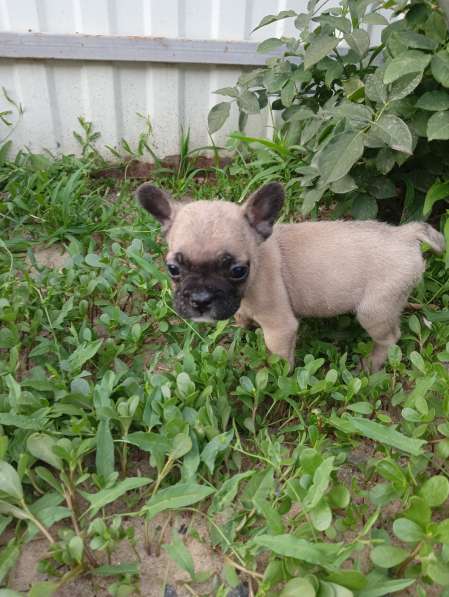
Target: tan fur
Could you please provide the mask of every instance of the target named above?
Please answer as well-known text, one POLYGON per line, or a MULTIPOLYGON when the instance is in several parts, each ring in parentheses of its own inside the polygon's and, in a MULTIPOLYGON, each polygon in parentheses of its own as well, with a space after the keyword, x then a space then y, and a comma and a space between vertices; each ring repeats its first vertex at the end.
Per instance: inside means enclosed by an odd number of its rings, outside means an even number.
POLYGON ((169 257, 180 251, 193 263, 213 260, 226 251, 251 264, 250 272, 236 319, 238 323, 245 326, 254 322, 261 326, 268 350, 287 359, 293 367, 298 321, 301 317, 327 317, 352 312, 374 341, 374 348, 365 366, 373 371, 378 370, 385 361, 389 347, 400 338, 400 316, 410 292, 419 281, 425 268, 419 242, 425 242, 436 252, 444 251, 444 237, 426 223, 413 223, 397 227, 373 221, 346 222, 342 221, 274 225, 271 236, 266 240, 256 233, 247 216, 248 207, 222 201, 198 201, 181 208, 174 207, 168 233, 169 257))
POLYGON ((389 346, 397 342, 400 336, 399 318, 410 292, 419 281, 425 269, 419 241, 424 241, 440 253, 444 247, 443 237, 428 225, 416 223, 395 227, 373 221, 353 222, 337 221, 333 222, 312 222, 288 225, 276 225, 270 238, 260 246, 260 260, 263 264, 245 294, 238 315, 245 322, 255 320, 263 329, 268 348, 286 358, 292 365, 294 358, 294 340, 297 328, 296 317, 327 317, 352 312, 374 341, 374 350, 366 366, 372 370, 378 370, 386 358, 389 346))

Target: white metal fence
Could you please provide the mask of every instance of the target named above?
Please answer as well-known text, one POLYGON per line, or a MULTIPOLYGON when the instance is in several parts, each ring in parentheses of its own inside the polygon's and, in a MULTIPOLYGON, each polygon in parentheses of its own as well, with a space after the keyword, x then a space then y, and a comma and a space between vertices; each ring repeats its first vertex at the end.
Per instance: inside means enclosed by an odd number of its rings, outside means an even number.
MULTIPOLYGON (((303 11, 308 0, 0 0, 0 81, 11 97, 23 105, 24 115, 11 137, 16 150, 27 145, 33 152, 44 148, 58 152, 78 152, 80 147, 71 132, 79 130, 78 117, 82 116, 92 122, 101 135, 99 147, 106 145, 117 146, 123 137, 133 145, 145 125, 139 114, 150 117, 153 129, 153 144, 159 156, 177 153, 181 128, 190 127, 192 146, 208 145, 207 116, 209 108, 220 100, 212 93, 215 89, 234 84, 244 65, 262 63, 266 58, 255 53, 256 42, 262 38, 292 33, 293 25, 291 19, 280 21, 252 34, 252 30, 265 15, 289 8, 303 11)), ((264 133, 266 122, 264 116, 251 117, 249 125, 253 133, 264 133)), ((223 141, 228 131, 236 126, 235 115, 216 137, 218 143, 223 141)), ((0 99, 0 110, 5 103, 0 99)))

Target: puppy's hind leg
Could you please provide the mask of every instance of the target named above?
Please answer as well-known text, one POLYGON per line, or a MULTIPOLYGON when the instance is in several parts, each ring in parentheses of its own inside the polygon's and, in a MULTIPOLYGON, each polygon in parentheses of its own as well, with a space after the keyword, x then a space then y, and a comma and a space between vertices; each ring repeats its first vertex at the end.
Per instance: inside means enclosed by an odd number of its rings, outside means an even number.
POLYGON ((394 315, 388 311, 388 306, 382 310, 381 305, 370 308, 365 306, 358 309, 357 314, 358 321, 371 337, 374 342, 374 347, 372 352, 367 358, 363 360, 363 368, 370 372, 376 372, 382 367, 387 357, 389 347, 396 343, 400 337, 400 327, 399 322, 400 312, 395 311, 394 315))

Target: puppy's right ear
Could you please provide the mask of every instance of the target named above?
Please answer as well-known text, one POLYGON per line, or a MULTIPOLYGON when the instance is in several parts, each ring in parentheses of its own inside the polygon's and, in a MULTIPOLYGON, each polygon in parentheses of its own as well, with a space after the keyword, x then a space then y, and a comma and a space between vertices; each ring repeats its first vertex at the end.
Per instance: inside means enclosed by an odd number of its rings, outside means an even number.
POLYGON ((173 221, 177 208, 176 204, 172 200, 170 194, 164 190, 160 189, 149 183, 144 183, 136 190, 136 196, 141 206, 160 222, 165 232, 167 232, 173 221))

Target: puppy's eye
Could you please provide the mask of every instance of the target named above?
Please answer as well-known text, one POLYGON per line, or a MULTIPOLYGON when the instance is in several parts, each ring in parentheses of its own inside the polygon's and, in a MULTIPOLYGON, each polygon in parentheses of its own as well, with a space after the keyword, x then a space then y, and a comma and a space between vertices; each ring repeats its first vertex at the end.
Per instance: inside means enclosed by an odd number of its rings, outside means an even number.
POLYGON ((232 279, 237 280, 242 280, 247 276, 249 269, 249 267, 244 265, 235 265, 230 268, 230 275, 232 279))
POLYGON ((178 266, 174 264, 167 264, 167 268, 170 275, 170 276, 174 278, 179 276, 180 274, 180 270, 178 266))

